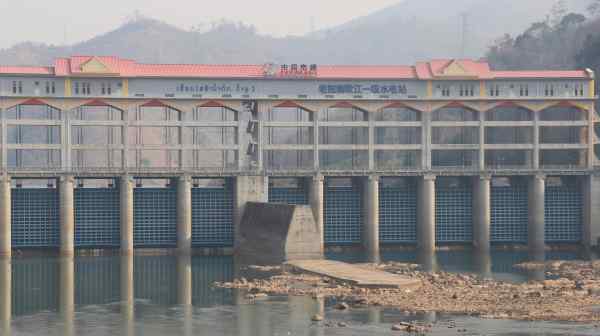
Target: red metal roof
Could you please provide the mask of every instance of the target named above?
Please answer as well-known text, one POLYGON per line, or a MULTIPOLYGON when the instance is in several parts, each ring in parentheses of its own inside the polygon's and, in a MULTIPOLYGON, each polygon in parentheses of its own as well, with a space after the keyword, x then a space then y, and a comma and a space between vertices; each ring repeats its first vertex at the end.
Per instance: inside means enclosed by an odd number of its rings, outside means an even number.
POLYGON ((587 78, 589 77, 586 71, 584 70, 562 71, 564 70, 546 71, 492 71, 494 78, 505 78, 509 79, 526 78, 566 78, 587 78))
POLYGON ((45 76, 50 75, 54 75, 53 67, 39 67, 17 66, 0 66, 0 74, 29 75, 43 75, 45 76))
POLYGON ((316 72, 307 75, 293 76, 287 76, 281 73, 269 74, 265 65, 212 65, 190 64, 142 64, 134 61, 113 56, 73 56, 68 58, 60 58, 56 60, 53 67, 20 67, 0 66, 0 74, 23 75, 54 75, 59 77, 82 76, 141 77, 216 78, 246 78, 250 79, 265 78, 288 79, 371 79, 390 80, 397 79, 402 80, 413 79, 428 80, 464 78, 484 80, 498 78, 514 79, 565 78, 591 78, 585 70, 563 71, 492 71, 487 62, 464 59, 443 59, 426 62, 417 62, 415 66, 392 65, 385 66, 345 65, 327 65, 319 66, 316 72), (94 72, 84 72, 83 67, 89 62, 95 62, 94 72))

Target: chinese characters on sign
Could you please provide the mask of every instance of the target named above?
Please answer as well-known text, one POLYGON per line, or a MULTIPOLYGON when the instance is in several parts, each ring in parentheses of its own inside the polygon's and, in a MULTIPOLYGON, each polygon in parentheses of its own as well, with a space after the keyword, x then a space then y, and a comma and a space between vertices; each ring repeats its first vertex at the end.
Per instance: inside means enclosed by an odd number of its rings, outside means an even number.
POLYGON ((322 94, 400 94, 404 95, 407 94, 407 89, 405 84, 388 84, 384 85, 376 84, 369 85, 351 84, 320 84, 319 87, 319 92, 322 94))

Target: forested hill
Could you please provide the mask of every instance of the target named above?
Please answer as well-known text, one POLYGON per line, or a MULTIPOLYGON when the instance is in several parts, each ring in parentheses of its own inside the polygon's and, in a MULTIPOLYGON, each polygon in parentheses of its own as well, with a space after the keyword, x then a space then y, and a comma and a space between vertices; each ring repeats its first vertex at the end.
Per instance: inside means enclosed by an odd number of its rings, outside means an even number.
MULTIPOLYGON (((142 62, 163 63, 262 63, 266 62, 340 64, 410 64, 417 60, 465 56, 475 58, 482 57, 493 41, 507 33, 514 35, 523 31, 531 22, 543 20, 553 7, 556 0, 399 0, 398 4, 353 20, 341 25, 299 37, 287 37, 279 38, 258 34, 253 27, 237 23, 222 23, 205 32, 195 32, 182 29, 154 19, 145 19, 128 22, 114 30, 86 41, 67 46, 53 46, 41 43, 25 42, 0 51, 0 64, 13 65, 50 65, 55 57, 79 54, 114 55, 135 59, 142 62)), ((581 11, 590 0, 568 0, 565 7, 570 11, 581 11)))
POLYGON ((600 0, 594 0, 595 5, 586 12, 587 17, 580 13, 567 12, 553 20, 545 20, 536 22, 523 32, 513 37, 507 34, 493 45, 487 53, 486 57, 494 69, 559 69, 590 68, 600 74, 600 0))

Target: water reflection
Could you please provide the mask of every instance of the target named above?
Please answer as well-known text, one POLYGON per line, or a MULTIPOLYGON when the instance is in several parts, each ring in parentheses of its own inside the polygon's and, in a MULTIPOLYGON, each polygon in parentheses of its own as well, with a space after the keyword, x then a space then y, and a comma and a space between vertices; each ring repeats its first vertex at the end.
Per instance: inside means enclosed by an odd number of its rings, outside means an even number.
MULTIPOLYGON (((201 332, 212 335, 249 335, 297 334, 306 335, 389 334, 389 324, 401 320, 401 311, 372 307, 342 312, 334 309, 323 300, 309 297, 272 297, 267 300, 249 301, 243 291, 215 289, 211 285, 216 281, 232 281, 235 275, 253 276, 237 269, 232 257, 117 256, 113 257, 38 258, 10 259, 0 259, 0 313, 2 334, 37 335, 55 334, 60 335, 160 335, 173 334, 194 335, 201 332), (322 314, 327 320, 346 321, 350 326, 346 328, 322 328, 309 320, 313 314, 322 314)), ((383 261, 392 260, 411 263, 420 262, 426 269, 477 272, 483 276, 521 281, 531 277, 543 277, 543 273, 517 274, 511 265, 528 259, 528 253, 494 251, 488 254, 474 254, 470 251, 456 252, 441 251, 434 254, 421 254, 414 252, 385 253, 381 255, 383 261)), ((432 312, 406 318, 432 322, 448 318, 432 312)), ((579 257, 575 252, 549 252, 545 258, 573 259, 579 257)), ((477 320, 482 326, 489 322, 477 320)), ((346 260, 354 258, 344 254, 346 260)))
POLYGON ((6 257, 0 257, 0 335, 11 335, 11 317, 12 311, 11 292, 12 288, 11 279, 12 275, 11 264, 11 259, 6 257))
POLYGON ((134 258, 132 254, 120 256, 120 308, 123 334, 129 336, 135 334, 134 313, 134 258))
POLYGON ((60 285, 58 289, 59 295, 59 311, 63 326, 63 335, 68 336, 74 335, 74 324, 75 302, 75 275, 74 257, 64 257, 60 259, 59 266, 59 276, 60 278, 59 283, 60 285))

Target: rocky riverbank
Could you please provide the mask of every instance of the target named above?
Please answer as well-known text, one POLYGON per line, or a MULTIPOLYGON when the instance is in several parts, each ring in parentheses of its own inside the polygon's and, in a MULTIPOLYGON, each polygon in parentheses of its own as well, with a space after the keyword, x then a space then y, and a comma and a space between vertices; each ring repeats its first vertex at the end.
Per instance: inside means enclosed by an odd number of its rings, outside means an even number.
MULTIPOLYGON (((535 281, 519 284, 483 279, 474 275, 441 272, 431 273, 421 271, 418 265, 396 263, 374 264, 364 265, 422 280, 423 286, 417 290, 389 289, 371 289, 352 286, 319 276, 281 272, 266 279, 254 280, 239 279, 229 283, 216 283, 217 287, 245 289, 254 294, 258 293, 272 295, 305 295, 317 298, 332 298, 347 304, 349 308, 368 305, 394 307, 400 310, 414 312, 424 312, 433 311, 449 313, 465 314, 490 318, 529 320, 548 320, 586 322, 600 322, 600 262, 571 262, 551 262, 544 264, 537 264, 538 269, 543 268, 547 276, 554 280, 535 281)), ((526 269, 528 265, 518 265, 526 269)))

